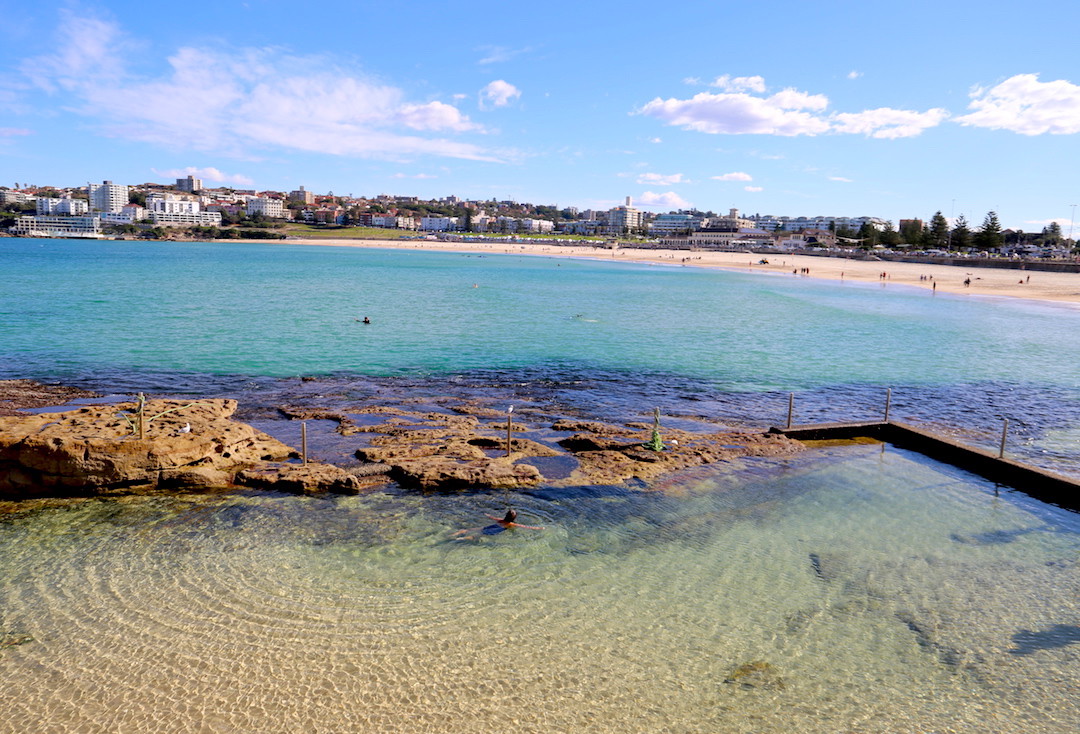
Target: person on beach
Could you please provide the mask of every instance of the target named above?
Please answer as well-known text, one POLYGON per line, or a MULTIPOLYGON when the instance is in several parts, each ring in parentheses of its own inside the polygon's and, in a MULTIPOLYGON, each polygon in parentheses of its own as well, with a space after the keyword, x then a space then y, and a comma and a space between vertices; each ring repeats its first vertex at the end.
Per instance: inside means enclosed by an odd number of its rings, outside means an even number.
POLYGON ((502 518, 490 515, 485 516, 497 521, 493 524, 481 527, 458 530, 451 537, 462 540, 475 540, 482 535, 494 535, 511 528, 517 528, 537 530, 543 530, 543 526, 529 526, 516 523, 517 512, 510 508, 502 518))

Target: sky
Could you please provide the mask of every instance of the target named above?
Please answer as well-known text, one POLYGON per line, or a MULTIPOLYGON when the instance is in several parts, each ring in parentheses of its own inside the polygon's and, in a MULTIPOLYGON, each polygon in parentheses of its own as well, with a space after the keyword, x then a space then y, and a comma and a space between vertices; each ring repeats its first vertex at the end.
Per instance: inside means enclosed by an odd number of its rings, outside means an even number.
POLYGON ((1056 220, 1069 235, 1080 203, 1080 50, 1070 39, 1080 23, 1077 0, 981 0, 682 2, 435 3, 235 1, 34 3, 0 0, 0 185, 79 186, 88 182, 165 183, 192 173, 209 186, 367 196, 383 194, 506 200, 605 210, 631 197, 635 206, 657 212, 688 208, 792 216, 876 216, 891 220, 964 216, 974 228, 994 209, 1005 227, 1035 232, 1056 220))

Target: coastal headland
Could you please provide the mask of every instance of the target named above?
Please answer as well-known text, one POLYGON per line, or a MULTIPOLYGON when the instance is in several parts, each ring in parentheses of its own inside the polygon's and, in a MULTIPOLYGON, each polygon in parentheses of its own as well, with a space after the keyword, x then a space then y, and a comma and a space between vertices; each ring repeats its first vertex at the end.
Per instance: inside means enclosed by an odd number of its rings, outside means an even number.
POLYGON ((930 294, 937 292, 975 296, 1004 297, 1080 304, 1080 274, 1006 268, 974 267, 802 255, 760 255, 748 252, 699 251, 569 245, 542 243, 421 240, 328 239, 253 240, 252 243, 399 249, 486 254, 510 254, 648 263, 658 265, 729 269, 792 278, 810 277, 835 281, 880 283, 881 287, 908 286, 925 289, 930 294))

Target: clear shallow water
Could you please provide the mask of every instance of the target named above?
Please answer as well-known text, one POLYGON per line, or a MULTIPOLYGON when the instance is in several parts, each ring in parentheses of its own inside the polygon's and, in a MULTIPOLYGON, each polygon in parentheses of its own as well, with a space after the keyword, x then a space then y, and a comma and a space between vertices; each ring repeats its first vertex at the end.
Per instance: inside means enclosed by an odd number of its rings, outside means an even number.
POLYGON ((899 732, 1074 732, 1080 722, 1080 522, 1076 516, 1011 494, 996 498, 988 485, 913 455, 877 447, 851 447, 812 457, 698 471, 669 481, 661 494, 602 489, 424 497, 389 495, 325 499, 270 496, 138 499, 87 503, 0 522, 0 627, 35 637, 1 656, 0 732, 135 731, 460 731, 899 732), (510 504, 545 531, 508 531, 473 543, 449 540, 453 530, 480 523, 510 504), (767 662, 767 674, 727 683, 739 665, 767 662))

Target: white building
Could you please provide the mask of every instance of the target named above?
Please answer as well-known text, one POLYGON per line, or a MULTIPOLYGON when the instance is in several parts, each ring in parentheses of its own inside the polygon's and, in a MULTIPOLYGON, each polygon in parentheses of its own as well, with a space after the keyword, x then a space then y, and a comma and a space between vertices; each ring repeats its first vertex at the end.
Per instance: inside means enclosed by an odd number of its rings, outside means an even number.
POLYGON ((103 223, 114 224, 133 224, 147 218, 147 214, 145 209, 137 204, 132 203, 127 205, 119 212, 101 212, 96 215, 103 223))
POLYGON ((259 214, 268 218, 283 219, 285 215, 284 203, 279 199, 271 198, 256 197, 248 200, 246 206, 246 211, 248 216, 253 216, 259 214))
POLYGON ((829 231, 832 225, 833 231, 845 228, 857 231, 866 223, 881 231, 887 222, 879 217, 841 217, 825 216, 807 217, 803 216, 793 217, 766 215, 753 215, 750 219, 754 221, 754 226, 771 231, 783 230, 788 231, 797 231, 813 229, 829 231))
POLYGON ((89 205, 87 201, 80 199, 42 197, 37 199, 36 204, 36 213, 40 216, 54 215, 73 216, 77 216, 89 212, 89 205))
POLYGON ((673 234, 677 232, 692 231, 699 229, 703 226, 705 219, 701 215, 668 213, 658 215, 649 225, 650 233, 660 236, 673 234))
POLYGON ((41 216, 24 216, 17 219, 15 225, 8 230, 16 236, 29 237, 83 238, 102 238, 100 220, 93 216, 61 216, 43 215, 41 216))
POLYGON ((631 197, 627 196, 624 205, 608 210, 606 231, 611 234, 623 234, 635 232, 643 225, 643 212, 633 207, 631 197))
POLYGON ((0 205, 13 204, 23 204, 28 202, 29 198, 27 194, 23 192, 15 190, 0 190, 0 205))
POLYGON ((221 212, 203 212, 198 201, 171 194, 149 194, 146 201, 146 216, 155 224, 163 226, 220 226, 222 219, 221 212))
POLYGON ((154 224, 164 226, 221 226, 222 218, 220 212, 158 212, 150 211, 147 216, 154 224))
POLYGON ((458 228, 458 219, 455 217, 421 217, 420 229, 426 231, 456 231, 458 228))
POLYGON ((89 206, 92 211, 113 212, 121 211, 122 207, 129 203, 129 188, 124 185, 117 185, 105 180, 102 184, 88 184, 87 189, 89 197, 89 206))
POLYGON ((554 223, 549 220, 526 218, 519 220, 518 232, 543 233, 549 233, 554 231, 554 223))
POLYGON ((670 236, 663 239, 662 243, 667 246, 680 249, 688 247, 692 249, 737 249, 755 246, 769 245, 773 244, 773 235, 761 229, 724 227, 726 228, 704 228, 696 231, 687 236, 670 236))
POLYGON ((146 208, 149 213, 172 214, 197 214, 202 210, 198 201, 185 198, 175 195, 154 193, 147 196, 146 201, 146 208))

